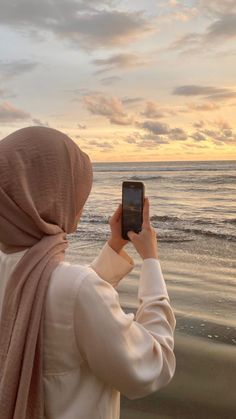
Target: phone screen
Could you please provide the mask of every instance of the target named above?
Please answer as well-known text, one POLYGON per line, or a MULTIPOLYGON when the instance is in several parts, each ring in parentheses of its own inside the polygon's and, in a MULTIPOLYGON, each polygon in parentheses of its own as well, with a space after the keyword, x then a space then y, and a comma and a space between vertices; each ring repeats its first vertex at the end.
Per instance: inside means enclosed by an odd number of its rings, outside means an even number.
POLYGON ((141 182, 137 182, 135 185, 135 182, 126 182, 123 184, 122 201, 122 234, 124 238, 128 239, 127 232, 130 230, 137 232, 141 231, 142 220, 143 206, 143 186, 141 182))

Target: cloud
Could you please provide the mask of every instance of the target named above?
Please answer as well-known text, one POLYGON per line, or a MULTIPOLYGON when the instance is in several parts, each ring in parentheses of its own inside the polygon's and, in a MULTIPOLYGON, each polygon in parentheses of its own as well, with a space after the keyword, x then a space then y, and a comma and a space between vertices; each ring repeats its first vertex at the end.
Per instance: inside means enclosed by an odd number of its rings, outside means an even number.
MULTIPOLYGON (((185 148, 189 148, 193 149, 194 146, 194 149, 207 149, 208 147, 208 143, 197 143, 195 140, 194 144, 190 143, 185 143, 184 146, 185 148)), ((192 149, 190 153, 186 153, 188 154, 192 154, 192 149)))
POLYGON ((38 125, 36 126, 40 126, 49 127, 49 126, 48 122, 43 122, 39 119, 35 118, 33 119, 32 120, 33 124, 38 125))
POLYGON ((5 103, 0 104, 0 122, 5 123, 12 122, 20 120, 25 120, 30 119, 30 114, 23 111, 14 107, 14 106, 7 102, 3 102, 5 103))
POLYGON ((78 123, 77 126, 79 129, 85 130, 87 127, 88 126, 78 123))
POLYGON ((147 149, 154 149, 158 147, 163 144, 167 144, 169 140, 165 137, 160 135, 157 135, 150 133, 143 135, 142 133, 142 135, 138 132, 133 132, 133 133, 127 136, 124 140, 126 143, 131 144, 135 144, 136 147, 139 147, 147 149))
POLYGON ((146 134, 141 134, 138 132, 133 132, 133 133, 127 136, 124 140, 125 142, 130 144, 134 144, 138 147, 142 147, 146 149, 154 149, 158 147, 163 144, 167 144, 169 141, 167 137, 150 133, 146 134))
POLYGON ((206 141, 206 139, 205 134, 204 136, 201 132, 197 132, 197 131, 190 135, 191 139, 192 137, 195 141, 199 142, 204 141, 206 141))
POLYGON ((199 111, 214 111, 221 108, 220 107, 218 104, 210 102, 205 102, 203 103, 191 103, 187 104, 187 106, 190 110, 199 111))
POLYGON ((220 117, 214 121, 213 120, 213 124, 214 124, 221 130, 228 130, 232 129, 232 128, 229 123, 229 122, 224 119, 220 117))
POLYGON ((205 99, 218 101, 227 100, 235 99, 236 97, 236 91, 232 91, 225 89, 227 91, 223 92, 223 91, 219 93, 213 95, 207 96, 206 95, 205 99))
POLYGON ((1 5, 0 24, 11 26, 15 29, 19 29, 29 33, 33 30, 53 32, 60 39, 64 39, 69 41, 73 44, 87 49, 91 49, 117 46, 124 45, 152 32, 155 28, 150 24, 150 19, 146 18, 142 12, 129 12, 114 10, 104 6, 112 6, 114 2, 104 1, 52 0, 43 0, 39 2, 28 0, 23 1, 5 2, 1 0, 1 5))
POLYGON ((205 122, 201 120, 199 121, 198 121, 194 123, 193 122, 193 127, 198 128, 202 128, 205 124, 205 122))
POLYGON ((160 105, 156 103, 151 101, 147 101, 145 110, 142 113, 141 111, 141 115, 151 119, 156 118, 161 118, 169 116, 177 115, 178 113, 178 111, 177 110, 167 106, 160 106, 160 105))
POLYGON ((95 115, 101 115, 107 117, 110 123, 120 125, 128 125, 132 123, 132 119, 128 117, 124 111, 122 102, 116 97, 112 97, 108 98, 104 96, 100 95, 93 95, 95 96, 90 95, 90 96, 83 96, 83 102, 86 107, 88 111, 95 115))
POLYGON ((104 151, 108 151, 114 148, 114 146, 110 143, 106 141, 100 142, 102 141, 96 140, 91 140, 87 141, 87 147, 88 145, 92 147, 95 146, 102 149, 104 151))
POLYGON ((138 126, 156 135, 166 135, 170 133, 170 129, 168 124, 166 124, 154 121, 144 121, 146 122, 137 123, 138 126))
POLYGON ((198 47, 199 43, 201 40, 201 34, 195 33, 189 33, 180 37, 170 45, 169 49, 174 50, 179 50, 186 49, 184 50, 191 48, 191 49, 194 47, 198 47))
POLYGON ((218 15, 231 13, 235 11, 236 11, 236 5, 235 0, 199 0, 197 1, 197 5, 203 12, 207 12, 210 15, 216 16, 218 15))
POLYGON ((165 137, 160 135, 154 135, 150 134, 142 137, 142 139, 137 145, 146 149, 155 149, 161 145, 164 144, 168 144, 169 140, 165 137))
MULTIPOLYGON (((226 120, 222 118, 218 118, 218 119, 208 123, 208 127, 202 120, 198 125, 197 130, 189 136, 196 141, 202 141, 207 140, 212 142, 217 145, 225 144, 236 145, 236 135, 230 125, 226 120)), ((196 123, 195 126, 196 128, 196 123)))
POLYGON ((176 141, 183 141, 187 140, 188 136, 185 131, 181 128, 174 128, 170 130, 169 134, 169 138, 176 141))
POLYGON ((76 15, 71 18, 70 21, 58 22, 54 26, 54 32, 58 34, 60 37, 68 39, 74 43, 79 44, 85 48, 93 49, 96 47, 111 47, 125 45, 130 42, 151 31, 151 27, 148 21, 138 12, 134 13, 114 11, 109 11, 103 10, 103 11, 90 14, 76 15))
POLYGON ((200 33, 192 32, 185 34, 180 37, 169 46, 169 49, 178 51, 182 54, 197 53, 202 54, 206 52, 208 53, 208 49, 206 49, 206 44, 213 49, 221 43, 232 40, 236 38, 236 4, 234 1, 234 8, 228 10, 226 6, 227 14, 222 14, 215 12, 214 15, 217 15, 217 19, 216 19, 206 27, 206 29, 200 33))
POLYGON ((0 77, 5 79, 17 77, 25 73, 27 73, 33 71, 39 64, 36 62, 22 59, 20 60, 16 60, 8 62, 0 60, 0 77))
POLYGON ((204 134, 216 144, 220 144, 225 143, 223 144, 228 144, 232 145, 232 144, 236 145, 236 135, 233 131, 232 129, 224 130, 212 130, 206 129, 204 130, 203 131, 203 135, 204 134))
POLYGON ((19 25, 20 27, 27 23, 38 27, 47 23, 54 22, 64 18, 65 19, 73 16, 73 13, 82 13, 90 11, 93 12, 100 9, 96 7, 98 6, 103 9, 105 5, 111 5, 115 2, 111 0, 49 0, 41 0, 40 2, 29 0, 22 0, 16 1, 10 5, 3 0, 0 1, 1 9, 1 14, 0 19, 1 23, 11 25, 19 25))
POLYGON ((165 116, 164 112, 160 111, 155 103, 151 101, 147 101, 149 102, 146 102, 146 109, 140 114, 148 118, 161 118, 165 116))
POLYGON ((183 146, 197 146, 201 143, 201 148, 205 148, 210 143, 217 145, 227 144, 236 145, 236 134, 228 122, 221 118, 207 123, 203 121, 199 121, 193 124, 195 131, 187 133, 183 128, 177 127, 172 127, 168 124, 161 123, 158 121, 150 121, 136 122, 136 127, 145 132, 135 131, 127 136, 124 141, 129 144, 133 144, 138 147, 145 147, 148 149, 154 149, 164 144, 172 144, 173 142, 183 142, 183 146))
POLYGON ((141 55, 136 54, 132 53, 119 53, 121 54, 116 54, 104 59, 97 59, 93 60, 93 63, 97 66, 101 67, 102 68, 95 73, 97 74, 109 71, 115 69, 130 69, 149 65, 151 62, 151 60, 146 58, 141 55))
POLYGON ((125 142, 129 143, 130 144, 135 144, 139 142, 139 141, 143 139, 142 138, 141 134, 138 132, 133 132, 133 133, 129 135, 125 138, 125 142))
POLYGON ((215 94, 216 93, 221 93, 223 89, 223 91, 228 90, 226 89, 218 88, 210 86, 190 85, 184 85, 182 86, 176 87, 172 93, 174 95, 191 96, 215 94))
POLYGON ((142 141, 147 140, 150 147, 151 142, 157 144, 155 143, 162 144, 170 143, 173 141, 184 141, 188 139, 188 136, 186 132, 181 128, 172 128, 167 124, 161 123, 157 121, 146 121, 142 122, 137 122, 136 124, 138 127, 148 131, 148 135, 142 137, 142 141))
POLYGON ((197 53, 202 54, 210 52, 206 48, 206 44, 212 48, 216 48, 221 43, 232 40, 236 38, 236 4, 235 0, 195 0, 195 8, 198 12, 196 16, 206 17, 210 22, 206 28, 200 32, 190 32, 181 36, 170 45, 169 49, 180 51, 181 54, 197 53))
POLYGON ((103 95, 104 92, 103 91, 93 90, 89 88, 77 88, 79 89, 70 90, 70 92, 71 92, 77 97, 73 99, 73 100, 77 101, 83 99, 83 97, 88 96, 92 96, 103 95))
POLYGON ((126 105, 131 105, 139 103, 143 101, 144 99, 141 97, 125 97, 123 98, 122 99, 122 103, 126 105))
POLYGON ((174 95, 187 96, 185 97, 194 96, 203 96, 206 98, 205 99, 214 101, 214 100, 218 101, 223 99, 228 100, 232 99, 236 97, 236 91, 226 88, 220 88, 212 86, 190 85, 185 85, 177 87, 173 90, 172 94, 174 95))
POLYGON ((164 135, 168 136, 169 139, 178 141, 182 141, 187 140, 188 136, 182 128, 170 128, 169 124, 164 124, 160 122, 154 121, 144 121, 146 122, 137 123, 138 126, 148 131, 152 134, 157 135, 164 135))
POLYGON ((201 34, 197 34, 191 33, 179 37, 178 39, 171 43, 167 49, 167 51, 171 51, 178 52, 181 56, 185 57, 188 55, 199 54, 203 55, 205 51, 202 47, 201 44, 202 38, 201 34))
POLYGON ((171 0, 167 3, 168 2, 164 2, 162 3, 164 4, 159 6, 158 22, 166 25, 167 24, 173 23, 173 21, 187 22, 193 18, 199 15, 199 11, 195 6, 195 4, 188 4, 191 2, 187 2, 172 0, 171 0))
POLYGON ((111 85, 116 82, 120 80, 121 80, 121 78, 117 76, 109 76, 111 77, 106 77, 100 80, 101 82, 101 84, 106 85, 111 85))
POLYGON ((223 39, 227 40, 228 39, 232 39, 236 37, 236 14, 222 15, 218 20, 214 22, 208 27, 206 32, 204 36, 204 39, 210 42, 212 41, 215 42, 217 38, 218 39, 223 39))

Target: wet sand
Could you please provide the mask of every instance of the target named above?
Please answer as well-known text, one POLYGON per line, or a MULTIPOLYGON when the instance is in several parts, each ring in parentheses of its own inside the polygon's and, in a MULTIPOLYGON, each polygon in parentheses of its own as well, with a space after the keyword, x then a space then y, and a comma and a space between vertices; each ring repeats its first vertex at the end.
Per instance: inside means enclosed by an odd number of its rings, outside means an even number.
POLYGON ((212 342, 203 338, 188 336, 176 333, 175 340, 175 351, 177 364, 175 376, 169 385, 157 392, 143 398, 132 401, 123 396, 121 398, 121 419, 173 419, 232 419, 236 418, 236 350, 234 346, 222 343, 216 345, 212 342))
MULTIPOLYGON (((193 243, 174 244, 160 243, 161 266, 177 321, 175 335, 176 371, 174 377, 167 387, 142 399, 132 401, 122 396, 121 401, 121 419, 232 419, 236 419, 236 269, 236 244, 212 239, 197 241, 193 243)), ((119 286, 120 297, 125 312, 136 311, 135 302, 132 306, 127 305, 130 284, 126 278, 119 286)))

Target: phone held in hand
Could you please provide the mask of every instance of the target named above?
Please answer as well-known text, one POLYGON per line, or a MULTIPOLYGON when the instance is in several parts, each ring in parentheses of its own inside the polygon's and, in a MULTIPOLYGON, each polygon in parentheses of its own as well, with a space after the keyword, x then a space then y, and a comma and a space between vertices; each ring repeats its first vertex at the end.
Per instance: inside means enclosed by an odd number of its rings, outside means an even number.
POLYGON ((130 240, 126 233, 129 231, 133 231, 137 233, 141 231, 142 227, 143 217, 143 210, 145 191, 145 187, 143 182, 131 181, 124 181, 122 184, 122 220, 121 218, 122 236, 124 240, 130 240))

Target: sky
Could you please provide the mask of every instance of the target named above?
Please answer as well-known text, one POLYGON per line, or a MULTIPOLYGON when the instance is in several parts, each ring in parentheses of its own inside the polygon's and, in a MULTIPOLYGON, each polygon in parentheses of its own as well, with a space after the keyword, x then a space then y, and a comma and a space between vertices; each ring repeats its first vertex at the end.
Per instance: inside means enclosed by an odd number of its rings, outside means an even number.
POLYGON ((132 161, 236 160, 236 0, 139 0, 133 1, 103 0, 0 0, 0 139, 20 128, 31 125, 42 125, 64 131, 89 155, 93 162, 132 161))

